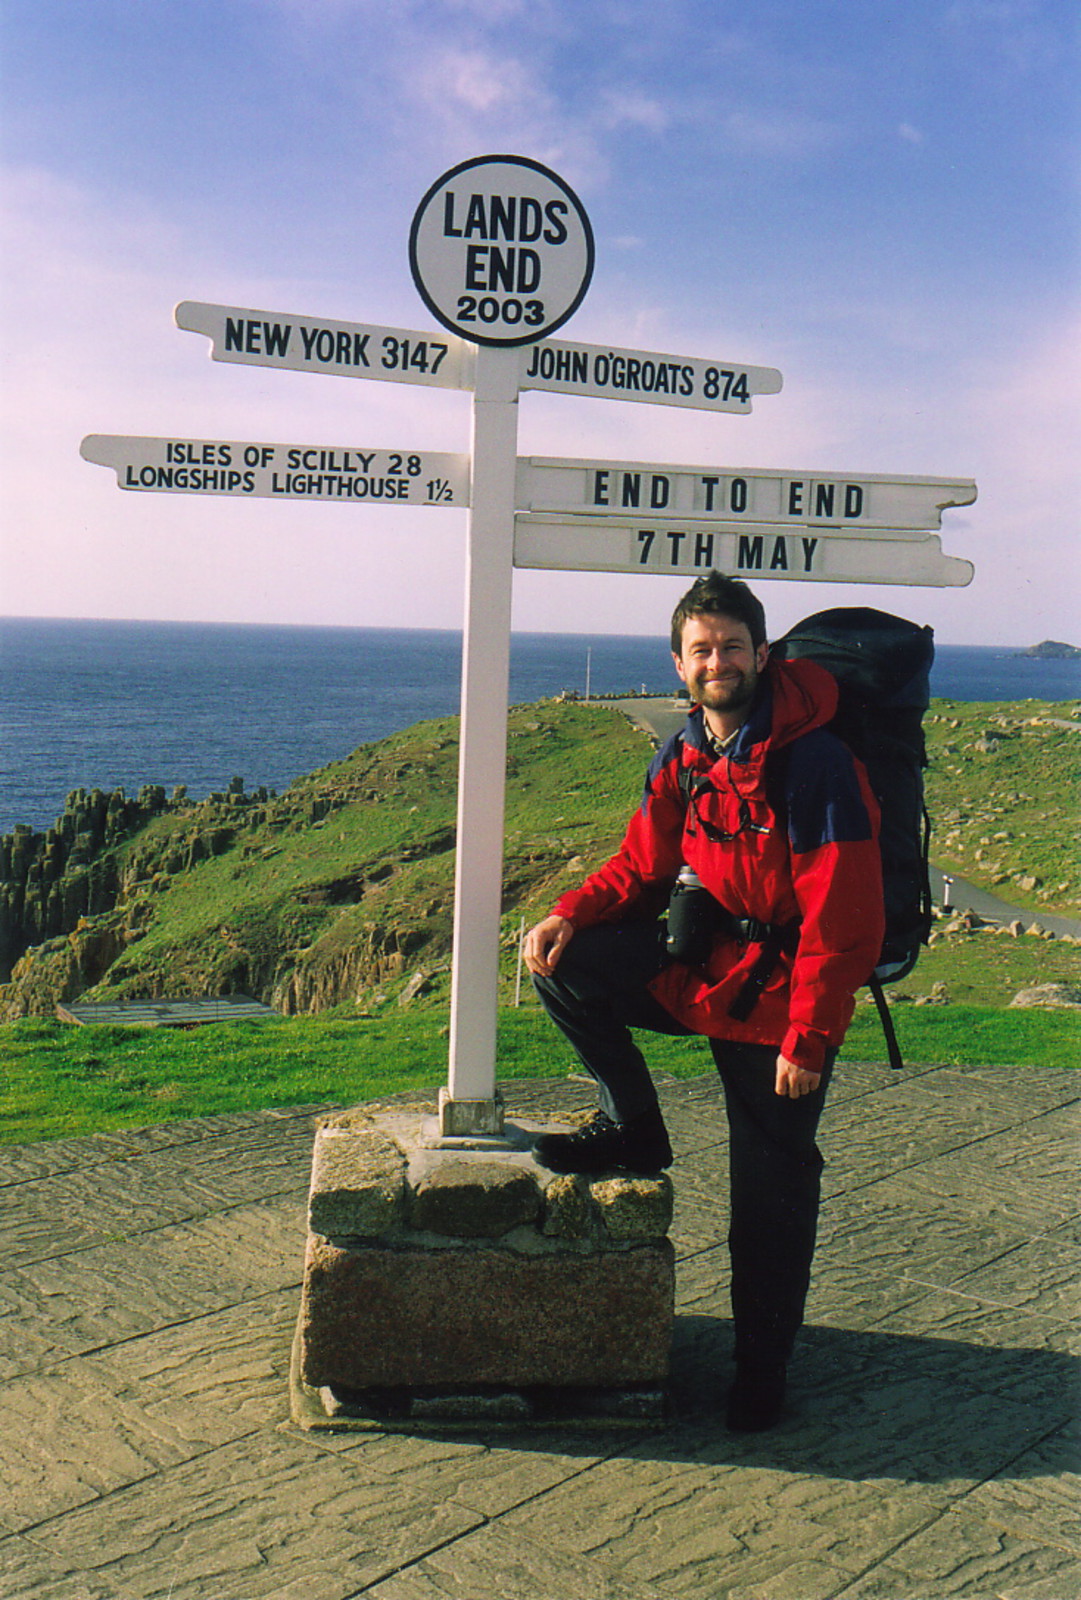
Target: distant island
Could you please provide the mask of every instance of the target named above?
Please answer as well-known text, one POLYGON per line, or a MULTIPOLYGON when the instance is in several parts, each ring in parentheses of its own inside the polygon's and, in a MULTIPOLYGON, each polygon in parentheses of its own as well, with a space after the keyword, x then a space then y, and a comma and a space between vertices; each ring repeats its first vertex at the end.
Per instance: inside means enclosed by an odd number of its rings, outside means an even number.
POLYGON ((1072 659, 1081 657, 1081 648, 1063 642, 1051 640, 1046 640, 1023 651, 1014 653, 1019 658, 1054 659, 1072 659))

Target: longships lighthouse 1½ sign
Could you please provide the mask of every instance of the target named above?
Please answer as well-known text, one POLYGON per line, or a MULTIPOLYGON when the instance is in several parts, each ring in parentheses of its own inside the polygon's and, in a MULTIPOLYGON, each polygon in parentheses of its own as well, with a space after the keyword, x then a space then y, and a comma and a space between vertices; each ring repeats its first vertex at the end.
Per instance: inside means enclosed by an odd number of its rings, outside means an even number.
POLYGON ((558 175, 527 157, 496 155, 461 163, 432 184, 415 212, 408 254, 417 291, 443 331, 433 332, 186 301, 175 310, 178 326, 210 338, 214 360, 327 375, 462 389, 472 393, 473 429, 469 455, 355 441, 346 425, 337 444, 90 435, 81 444, 84 458, 114 468, 119 485, 128 491, 314 500, 348 506, 468 508, 454 933, 448 1084, 441 1094, 437 1137, 444 1143, 498 1141, 504 1124, 495 1075, 512 567, 692 575, 713 566, 754 578, 957 586, 972 580, 972 563, 942 554, 938 533, 943 509, 975 501, 973 481, 874 474, 517 456, 518 395, 528 390, 749 415, 755 398, 781 391, 781 373, 745 362, 571 343, 552 337, 582 304, 594 269, 593 231, 581 201, 558 175))

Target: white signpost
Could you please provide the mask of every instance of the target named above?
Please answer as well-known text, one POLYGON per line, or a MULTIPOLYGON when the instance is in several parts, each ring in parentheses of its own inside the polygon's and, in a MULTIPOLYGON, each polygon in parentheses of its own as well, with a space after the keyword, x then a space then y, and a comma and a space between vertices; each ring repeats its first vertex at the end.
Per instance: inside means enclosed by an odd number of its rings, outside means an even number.
POLYGON ((470 458, 464 454, 338 446, 287 445, 252 441, 220 441, 91 435, 82 441, 81 453, 85 460, 116 469, 118 485, 125 490, 225 495, 243 498, 294 499, 332 501, 345 504, 461 507, 469 504, 470 458))
POLYGON ((672 405, 739 414, 750 413, 754 395, 778 393, 782 386, 782 374, 775 369, 734 362, 547 340, 519 352, 519 387, 598 398, 672 405))
POLYGON ((776 524, 864 536, 869 532, 917 530, 916 537, 941 526, 941 510, 973 503, 977 493, 974 481, 873 474, 825 474, 821 472, 529 457, 519 462, 516 505, 522 511, 650 518, 707 519, 737 531, 750 524, 776 524))
POLYGON ((353 323, 187 301, 178 304, 173 315, 178 328, 203 334, 213 340, 212 359, 223 362, 274 367, 289 370, 461 389, 472 388, 475 350, 452 335, 353 323))
POLYGON ((735 529, 729 524, 706 522, 629 522, 624 515, 590 519, 541 514, 519 514, 515 519, 514 560, 515 567, 699 576, 714 568, 742 578, 945 586, 966 586, 975 572, 970 562, 943 554, 938 536, 855 539, 847 534, 834 538, 835 529, 786 532, 774 525, 735 529))
POLYGON ((779 371, 740 363, 569 343, 550 338, 582 302, 593 271, 594 239, 584 207, 561 178, 532 159, 503 155, 464 161, 434 183, 418 206, 409 240, 410 267, 420 296, 447 332, 435 333, 189 302, 176 307, 177 325, 210 337, 214 360, 336 375, 473 390, 473 430, 470 456, 378 448, 90 435, 81 445, 85 459, 114 468, 123 489, 373 504, 470 506, 463 655, 454 940, 448 1085, 440 1095, 439 1139, 446 1144, 499 1142, 504 1127, 495 1074, 512 567, 692 575, 711 568, 757 577, 951 586, 971 581, 971 563, 942 555, 937 530, 943 508, 971 504, 977 493, 971 480, 517 457, 518 395, 527 389, 748 414, 754 396, 781 391, 779 371))
POLYGON ((418 206, 410 232, 409 257, 415 285, 429 309, 452 332, 479 345, 507 348, 531 343, 561 326, 576 311, 588 288, 595 260, 592 227, 579 198, 558 175, 535 161, 515 156, 489 156, 465 161, 436 180, 418 206))

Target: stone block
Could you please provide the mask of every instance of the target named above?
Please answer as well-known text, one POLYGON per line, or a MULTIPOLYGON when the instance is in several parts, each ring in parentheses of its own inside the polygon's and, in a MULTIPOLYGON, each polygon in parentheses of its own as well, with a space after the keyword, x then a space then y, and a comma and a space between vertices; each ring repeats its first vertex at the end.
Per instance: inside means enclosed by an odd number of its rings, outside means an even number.
POLYGON ((437 1166, 412 1191, 409 1220, 415 1229, 452 1237, 497 1239, 516 1227, 534 1222, 542 1206, 541 1191, 532 1173, 505 1162, 449 1160, 437 1166))
POLYGON ((542 1231, 547 1238, 569 1241, 584 1241, 591 1237, 595 1229, 596 1215, 585 1179, 571 1175, 559 1175, 549 1182, 545 1191, 545 1209, 542 1231))
POLYGON ((667 1375, 674 1302, 674 1253, 669 1242, 588 1254, 527 1256, 493 1248, 437 1249, 340 1248, 313 1237, 309 1240, 300 1321, 301 1379, 314 1390, 330 1385, 362 1390, 368 1388, 494 1385, 618 1386, 658 1381, 667 1375))
POLYGON ((404 1220, 406 1208, 405 1161, 399 1146, 374 1126, 359 1127, 354 1131, 343 1127, 327 1126, 318 1131, 315 1144, 309 1202, 309 1226, 312 1232, 326 1237, 377 1238, 404 1220))
POLYGON ((590 1184, 590 1194, 603 1222, 607 1237, 616 1243, 665 1238, 671 1225, 673 1210, 673 1185, 666 1173, 654 1178, 635 1178, 615 1177, 598 1180, 590 1184))

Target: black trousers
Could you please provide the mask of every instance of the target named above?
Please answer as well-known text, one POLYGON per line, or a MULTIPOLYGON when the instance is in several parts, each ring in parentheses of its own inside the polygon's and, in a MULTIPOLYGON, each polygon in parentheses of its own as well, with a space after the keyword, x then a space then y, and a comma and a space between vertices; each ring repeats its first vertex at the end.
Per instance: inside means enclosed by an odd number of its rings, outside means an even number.
MULTIPOLYGON (((795 1100, 775 1094, 776 1047, 710 1037, 709 1044, 723 1086, 729 1128, 731 1297, 737 1361, 786 1362, 802 1321, 815 1246, 823 1162, 815 1139, 836 1052, 829 1053, 819 1089, 795 1100)), ((631 1028, 678 1035, 689 1034, 645 988, 666 962, 662 925, 629 923, 576 930, 552 976, 533 980, 543 1005, 597 1083, 601 1108, 619 1123, 657 1105, 656 1090, 631 1028)))

